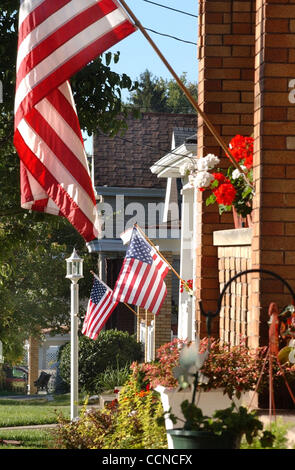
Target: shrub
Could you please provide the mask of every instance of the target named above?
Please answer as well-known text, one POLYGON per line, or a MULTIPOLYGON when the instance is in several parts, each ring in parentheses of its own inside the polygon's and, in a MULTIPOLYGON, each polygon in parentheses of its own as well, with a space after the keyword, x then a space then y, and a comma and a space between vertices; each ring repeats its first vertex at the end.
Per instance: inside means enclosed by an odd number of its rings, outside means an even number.
POLYGON ((156 449, 167 448, 167 440, 165 426, 158 424, 158 420, 163 414, 163 410, 159 394, 148 388, 144 388, 140 375, 135 371, 120 393, 116 422, 113 429, 113 433, 107 434, 105 442, 106 448, 117 449, 156 449))
POLYGON ((131 373, 129 364, 126 364, 123 368, 115 367, 117 368, 109 367, 103 372, 99 375, 95 384, 96 393, 100 393, 103 391, 107 391, 115 389, 118 386, 123 386, 127 382, 129 378, 131 373))
MULTIPOLYGON (((210 353, 202 368, 202 372, 208 379, 208 383, 201 386, 205 390, 220 388, 231 398, 235 395, 239 398, 240 394, 247 391, 254 390, 259 378, 260 370, 260 362, 256 353, 252 351, 245 345, 243 341, 238 345, 234 346, 227 344, 222 344, 218 341, 212 341, 210 353)), ((202 340, 202 348, 205 349, 207 345, 207 339, 202 340)))
MULTIPOLYGON (((267 351, 265 347, 259 348, 255 351, 249 349, 242 340, 240 344, 235 346, 231 346, 212 339, 210 353, 208 358, 205 362, 201 371, 208 380, 208 382, 201 385, 202 390, 207 390, 221 388, 231 399, 235 394, 238 398, 241 393, 255 389, 259 380, 258 393, 268 389, 269 373, 268 360, 264 359, 267 351)), ((133 364, 132 369, 136 368, 142 375, 144 380, 153 387, 160 385, 170 388, 176 388, 178 383, 173 374, 173 368, 179 365, 179 352, 186 342, 175 338, 172 342, 165 344, 158 349, 156 361, 149 363, 137 364, 133 364)), ((280 366, 274 360, 273 367, 274 390, 278 391, 285 387, 285 378, 291 387, 295 384, 295 365, 291 365, 287 363, 280 366)), ((200 341, 200 349, 203 353, 209 341, 205 338, 200 341)))
MULTIPOLYGON (((124 367, 134 361, 141 360, 142 352, 141 344, 136 341, 135 337, 130 335, 126 332, 115 330, 107 330, 101 332, 96 340, 92 340, 85 336, 79 337, 79 386, 89 393, 95 392, 96 385, 99 374, 109 367, 124 367)), ((66 383, 70 383, 70 344, 68 343, 63 348, 60 355, 60 375, 66 383)))
POLYGON ((108 410, 96 410, 96 409, 88 411, 85 406, 78 420, 72 421, 65 419, 61 414, 59 417, 59 426, 51 432, 54 436, 55 448, 62 449, 102 449, 103 447, 105 438, 108 434, 113 432, 114 414, 108 410))
MULTIPOLYGON (((292 423, 286 423, 281 419, 274 422, 271 422, 268 426, 271 432, 274 434, 275 438, 272 447, 263 447, 259 439, 255 438, 251 444, 248 443, 244 437, 242 440, 240 449, 287 449, 289 445, 288 440, 287 434, 289 429, 292 428, 292 423)), ((292 443, 292 447, 294 450, 294 443, 292 443)))
POLYGON ((163 412, 161 401, 158 394, 151 390, 143 388, 143 384, 140 375, 134 372, 120 394, 119 401, 115 400, 101 410, 94 409, 89 411, 85 406, 79 419, 71 422, 60 416, 58 428, 53 431, 55 437, 56 447, 62 449, 156 449, 167 448, 166 431, 164 425, 157 424, 157 419, 162 416, 163 412))
POLYGON ((142 378, 154 388, 158 385, 161 385, 170 388, 176 387, 178 384, 172 373, 173 368, 179 364, 179 354, 181 348, 186 342, 177 338, 175 338, 170 342, 163 345, 157 350, 156 361, 140 364, 132 364, 132 369, 136 370, 137 374, 141 374, 142 378))

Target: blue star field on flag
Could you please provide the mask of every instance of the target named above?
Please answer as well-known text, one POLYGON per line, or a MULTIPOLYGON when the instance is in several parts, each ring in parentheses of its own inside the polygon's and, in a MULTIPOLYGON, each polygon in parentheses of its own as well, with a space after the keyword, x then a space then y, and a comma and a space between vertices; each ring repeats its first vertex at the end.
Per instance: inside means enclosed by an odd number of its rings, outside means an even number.
POLYGON ((87 310, 82 329, 82 333, 92 339, 96 339, 99 333, 105 324, 114 309, 117 305, 116 301, 113 297, 113 292, 110 288, 97 278, 95 276, 89 300, 87 310))
POLYGON ((102 297, 105 295, 107 288, 95 278, 94 281, 93 287, 92 288, 90 297, 92 302, 96 304, 98 304, 102 297))
POLYGON ((142 238, 136 229, 133 229, 133 233, 131 241, 126 254, 126 258, 134 258, 142 262, 143 262, 147 263, 151 265, 153 263, 153 259, 151 253, 151 248, 149 244, 142 238))
POLYGON ((150 311, 151 313, 158 314, 161 308, 163 302, 167 294, 167 290, 164 279, 169 270, 169 266, 150 244, 146 240, 144 236, 134 227, 132 233, 132 237, 118 278, 114 290, 114 298, 118 301, 136 305, 150 311))

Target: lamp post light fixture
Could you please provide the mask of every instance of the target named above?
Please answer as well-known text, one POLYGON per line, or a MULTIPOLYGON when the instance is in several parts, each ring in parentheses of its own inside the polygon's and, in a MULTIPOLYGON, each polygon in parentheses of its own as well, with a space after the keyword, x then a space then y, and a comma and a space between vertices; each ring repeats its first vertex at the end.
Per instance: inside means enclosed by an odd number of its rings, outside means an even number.
POLYGON ((67 267, 67 271, 66 278, 71 279, 71 407, 70 405, 71 413, 71 421, 78 417, 78 323, 79 301, 79 290, 78 281, 85 276, 83 276, 83 259, 79 257, 75 247, 70 257, 66 259, 67 267))

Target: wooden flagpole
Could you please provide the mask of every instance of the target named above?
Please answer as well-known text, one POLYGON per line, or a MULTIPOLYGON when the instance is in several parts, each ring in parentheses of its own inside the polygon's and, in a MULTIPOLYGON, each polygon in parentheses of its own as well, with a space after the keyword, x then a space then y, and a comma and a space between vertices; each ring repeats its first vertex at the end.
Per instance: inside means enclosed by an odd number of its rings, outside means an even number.
MULTIPOLYGON (((98 280, 108 288, 109 288, 95 273, 91 270, 90 269, 90 273, 98 280)), ((135 314, 136 318, 138 316, 136 312, 126 303, 122 303, 134 314, 135 314)))
POLYGON ((153 243, 146 235, 142 229, 136 224, 133 225, 140 231, 140 232, 144 237, 149 244, 154 248, 157 253, 165 262, 179 279, 182 283, 184 285, 190 290, 191 290, 189 286, 185 280, 181 278, 179 274, 177 272, 169 262, 161 253, 156 247, 153 243))
POLYGON ((191 104, 194 108, 199 114, 202 118, 210 131, 224 151, 232 163, 243 175, 248 185, 252 188, 254 187, 249 180, 246 174, 239 164, 234 158, 231 153, 228 147, 219 134, 204 112, 200 108, 195 100, 187 88, 181 80, 153 41, 139 21, 132 11, 126 3, 125 0, 119 0, 122 5, 133 20, 135 24, 145 37, 168 69, 176 81, 178 85, 182 90, 191 104))

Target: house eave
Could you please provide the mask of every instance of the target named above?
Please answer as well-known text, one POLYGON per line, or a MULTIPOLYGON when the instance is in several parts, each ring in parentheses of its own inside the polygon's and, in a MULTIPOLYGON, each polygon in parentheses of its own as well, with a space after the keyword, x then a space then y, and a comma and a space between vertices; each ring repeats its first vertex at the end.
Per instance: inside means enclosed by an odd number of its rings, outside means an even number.
POLYGON ((167 154, 159 160, 153 164, 150 168, 151 172, 157 175, 158 178, 176 178, 181 176, 179 170, 180 166, 183 164, 187 157, 195 155, 197 151, 197 144, 193 143, 184 143, 167 154))
POLYGON ((165 195, 165 189, 159 188, 150 188, 132 187, 134 188, 126 187, 100 186, 96 186, 95 189, 98 194, 105 197, 109 196, 113 197, 119 195, 123 195, 126 197, 131 197, 152 198, 163 198, 165 195))

